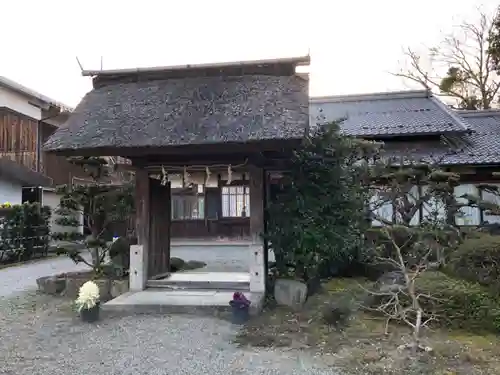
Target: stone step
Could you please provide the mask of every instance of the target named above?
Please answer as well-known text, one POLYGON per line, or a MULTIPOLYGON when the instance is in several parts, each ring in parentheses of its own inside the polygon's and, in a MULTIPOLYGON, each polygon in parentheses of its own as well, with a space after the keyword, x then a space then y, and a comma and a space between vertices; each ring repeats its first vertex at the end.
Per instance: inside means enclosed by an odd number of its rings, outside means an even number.
POLYGON ((173 273, 164 279, 154 280, 148 280, 146 286, 149 288, 163 288, 171 290, 205 290, 209 289, 214 290, 243 291, 249 291, 250 285, 250 276, 248 272, 214 272, 192 271, 182 272, 173 273))
MULTIPOLYGON (((155 288, 137 292, 129 292, 103 304, 102 309, 105 313, 110 312, 129 314, 159 313, 162 314, 189 314, 206 315, 222 317, 227 317, 231 310, 229 303, 233 295, 233 291, 207 290, 166 290, 162 288, 155 288)), ((256 293, 245 293, 245 295, 251 302, 250 314, 258 314, 262 309, 264 298, 264 294, 256 293)))
POLYGON ((250 291, 250 282, 226 281, 191 281, 187 280, 185 281, 163 280, 150 280, 145 284, 149 288, 159 288, 173 290, 214 290, 237 291, 250 291))
POLYGON ((235 247, 248 248, 252 244, 252 240, 226 240, 228 241, 220 240, 222 241, 214 240, 188 240, 190 239, 183 240, 180 239, 176 240, 171 240, 171 249, 187 247, 191 248, 194 247, 200 249, 206 248, 221 247, 235 247))

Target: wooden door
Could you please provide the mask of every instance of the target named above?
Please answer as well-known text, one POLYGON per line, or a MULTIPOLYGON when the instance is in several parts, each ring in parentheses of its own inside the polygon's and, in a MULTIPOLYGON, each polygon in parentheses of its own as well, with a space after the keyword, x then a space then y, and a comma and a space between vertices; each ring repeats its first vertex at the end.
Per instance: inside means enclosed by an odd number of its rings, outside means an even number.
POLYGON ((150 179, 150 229, 148 263, 148 279, 157 279, 168 275, 170 264, 170 234, 171 212, 171 193, 170 184, 163 186, 159 180, 155 179, 150 179))

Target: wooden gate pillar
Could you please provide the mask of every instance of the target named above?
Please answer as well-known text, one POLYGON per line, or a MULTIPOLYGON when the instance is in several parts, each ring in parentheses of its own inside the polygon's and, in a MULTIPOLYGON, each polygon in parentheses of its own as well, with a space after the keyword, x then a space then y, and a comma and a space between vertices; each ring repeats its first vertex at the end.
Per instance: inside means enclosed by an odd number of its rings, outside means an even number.
POLYGON ((130 272, 129 276, 130 290, 135 291, 144 290, 146 286, 148 257, 150 230, 150 179, 146 170, 138 168, 135 173, 135 197, 136 219, 136 225, 137 245, 132 245, 130 249, 130 272))

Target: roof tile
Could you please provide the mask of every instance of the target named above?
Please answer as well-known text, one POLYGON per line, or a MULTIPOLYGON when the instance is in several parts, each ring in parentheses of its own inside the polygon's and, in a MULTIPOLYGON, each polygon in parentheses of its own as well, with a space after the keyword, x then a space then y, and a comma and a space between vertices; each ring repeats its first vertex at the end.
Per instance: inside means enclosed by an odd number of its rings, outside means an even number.
POLYGON ((427 91, 401 91, 403 92, 382 93, 363 95, 352 95, 335 97, 311 98, 310 115, 310 122, 318 124, 343 119, 342 129, 345 134, 356 136, 375 137, 426 134, 467 132, 467 125, 427 91))

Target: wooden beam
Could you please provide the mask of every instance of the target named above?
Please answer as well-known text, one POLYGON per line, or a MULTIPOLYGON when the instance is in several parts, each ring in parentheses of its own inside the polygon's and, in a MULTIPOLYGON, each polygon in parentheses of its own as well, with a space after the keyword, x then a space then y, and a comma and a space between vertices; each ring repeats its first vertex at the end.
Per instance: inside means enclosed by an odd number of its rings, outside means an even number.
POLYGON ((250 197, 250 235, 252 239, 252 242, 259 243, 263 243, 261 236, 264 232, 264 174, 263 169, 252 165, 253 166, 249 166, 249 177, 250 189, 249 193, 250 197))
POLYGON ((136 216, 136 233, 139 245, 144 245, 146 250, 149 243, 149 230, 150 224, 149 220, 150 206, 150 181, 147 170, 141 169, 137 169, 135 179, 135 194, 136 216))

